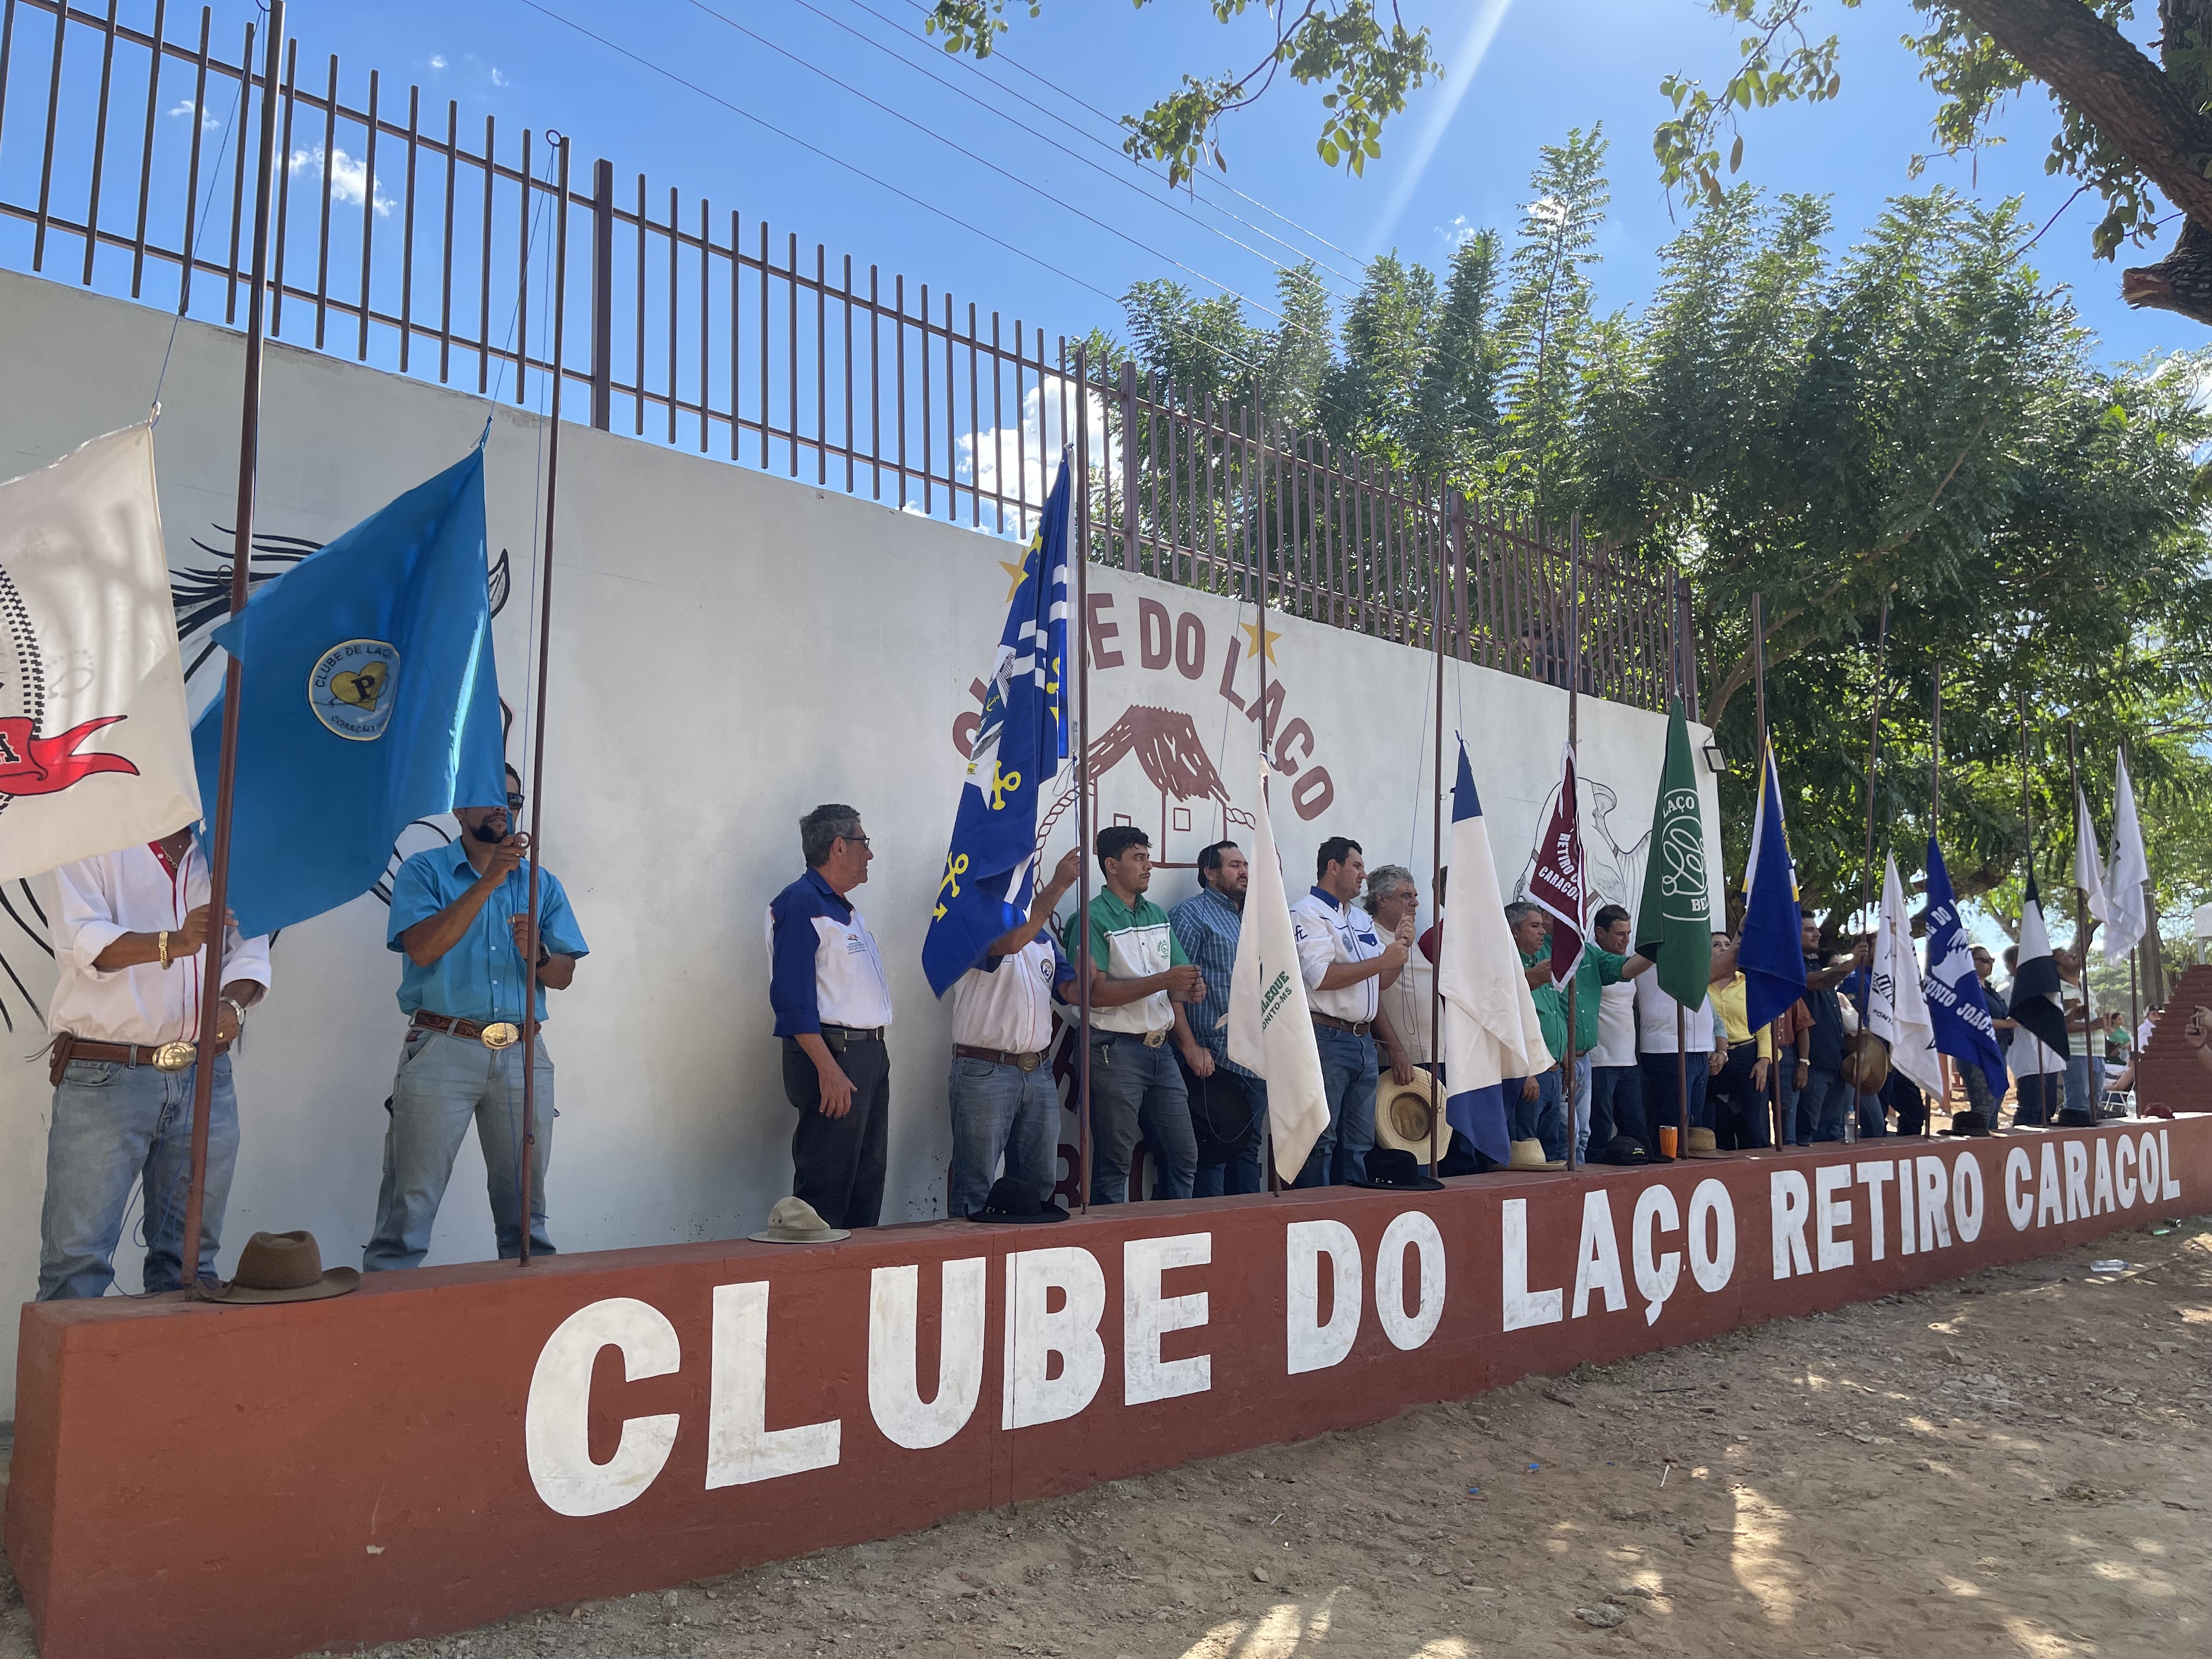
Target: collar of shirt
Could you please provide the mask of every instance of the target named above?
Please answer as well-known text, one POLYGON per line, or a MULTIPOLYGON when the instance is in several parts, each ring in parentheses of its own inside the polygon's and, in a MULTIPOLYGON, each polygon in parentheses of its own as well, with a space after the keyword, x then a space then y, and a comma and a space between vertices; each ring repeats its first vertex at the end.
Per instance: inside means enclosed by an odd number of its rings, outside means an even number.
POLYGON ((1346 907, 1332 894, 1316 884, 1310 889, 1310 896, 1326 904, 1333 910, 1341 912, 1346 907))
POLYGON ((854 907, 848 898, 839 893, 817 869, 810 868, 802 879, 814 888, 839 916, 840 920, 849 921, 854 907))
MULTIPOLYGON (((480 1024, 522 1020, 528 968, 514 945, 512 919, 529 914, 529 875, 526 864, 513 871, 489 896, 459 941, 437 961, 423 966, 405 955, 399 938, 408 928, 434 915, 462 896, 478 878, 464 842, 458 841, 406 860, 394 882, 388 941, 403 957, 403 972, 398 998, 403 1013, 421 1010, 480 1024)), ((544 948, 559 954, 581 957, 586 951, 568 915, 563 889, 552 872, 540 866, 538 932, 544 948)), ((546 988, 539 985, 534 1015, 542 1023, 547 1017, 546 988)))

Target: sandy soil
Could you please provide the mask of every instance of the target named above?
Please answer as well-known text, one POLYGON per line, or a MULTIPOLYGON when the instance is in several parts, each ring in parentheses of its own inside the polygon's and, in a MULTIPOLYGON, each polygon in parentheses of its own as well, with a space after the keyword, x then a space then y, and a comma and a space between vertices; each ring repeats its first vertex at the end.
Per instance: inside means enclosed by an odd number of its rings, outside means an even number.
MULTIPOLYGON (((1405 1414, 1378 1427, 1221 1460, 678 1589, 518 1618, 461 1636, 371 1649, 377 1659, 631 1659, 631 1656, 904 1656, 926 1659, 1036 1653, 1074 1659, 1471 1659, 1551 1654, 1936 1656, 2188 1656, 2212 1650, 2212 1224, 2199 1220, 1921 1292, 1405 1414), (2117 1275, 2089 1270, 2100 1256, 2136 1264, 2117 1275)), ((0 1659, 30 1659, 28 1616, 0 1571, 0 1659)))

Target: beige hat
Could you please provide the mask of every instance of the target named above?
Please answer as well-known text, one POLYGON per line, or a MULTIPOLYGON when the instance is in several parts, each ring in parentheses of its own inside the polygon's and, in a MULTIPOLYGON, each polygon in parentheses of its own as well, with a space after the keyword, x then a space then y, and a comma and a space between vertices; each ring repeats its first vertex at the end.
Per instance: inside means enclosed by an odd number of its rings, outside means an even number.
POLYGON ((778 1200, 771 1210, 768 1227, 748 1236, 750 1239, 761 1242, 801 1243, 829 1243, 850 1237, 850 1230, 830 1228, 811 1206, 793 1195, 778 1200))
POLYGON ((1436 1086, 1432 1075, 1417 1069, 1412 1082, 1398 1085, 1386 1076, 1376 1097, 1376 1145, 1411 1153, 1418 1163, 1426 1164, 1449 1150, 1450 1130, 1443 1130, 1441 1146, 1432 1150, 1431 1135, 1434 1130, 1436 1086))
POLYGON ((1547 1160, 1544 1158, 1542 1144, 1539 1138, 1514 1140, 1510 1146, 1509 1167, 1514 1170, 1548 1170, 1565 1169, 1564 1160, 1547 1160))
POLYGON ((1692 1127, 1689 1132, 1686 1152, 1690 1158, 1714 1159, 1724 1158, 1729 1155, 1718 1149, 1715 1133, 1711 1129, 1704 1127, 1692 1127))

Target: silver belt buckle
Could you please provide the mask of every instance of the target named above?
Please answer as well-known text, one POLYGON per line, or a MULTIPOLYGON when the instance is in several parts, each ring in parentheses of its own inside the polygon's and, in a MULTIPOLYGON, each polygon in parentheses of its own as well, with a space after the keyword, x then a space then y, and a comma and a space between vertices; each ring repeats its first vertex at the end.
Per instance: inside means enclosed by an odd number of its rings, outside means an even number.
POLYGON ((1042 1063, 1042 1056, 1041 1051, 1013 1054, 1010 1057, 1016 1066, 1025 1074, 1035 1072, 1042 1063))
POLYGON ((1164 1030, 1149 1030, 1143 1034, 1143 1042, 1149 1048, 1158 1048, 1164 1045, 1167 1038, 1167 1031, 1164 1030))
POLYGON ((155 1069, 167 1073, 177 1073, 191 1068, 196 1058, 196 1045, 185 1040, 161 1043, 154 1051, 151 1062, 155 1069))
POLYGON ((521 1034, 519 1025, 512 1022, 500 1021, 483 1025, 478 1036, 483 1047, 495 1051, 501 1050, 512 1046, 520 1040, 521 1034))

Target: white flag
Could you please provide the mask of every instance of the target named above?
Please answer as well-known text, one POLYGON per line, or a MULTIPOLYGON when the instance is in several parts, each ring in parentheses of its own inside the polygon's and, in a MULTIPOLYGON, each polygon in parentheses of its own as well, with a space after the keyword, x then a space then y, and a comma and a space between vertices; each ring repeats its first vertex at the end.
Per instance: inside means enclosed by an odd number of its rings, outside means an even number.
POLYGON ((2074 884, 2086 894, 2086 907, 2089 916, 2100 922, 2110 921, 2110 906, 2104 884, 2103 863, 2085 794, 2077 785, 2074 884))
POLYGON ((12 879, 167 835, 201 817, 176 629, 155 490, 150 425, 141 424, 88 442, 63 461, 0 486, 0 879, 12 879))
POLYGON ((2125 753, 2118 761, 2114 802, 2114 842, 2106 893, 2110 914, 2102 947, 2108 963, 2117 963, 2146 937, 2151 928, 2146 887, 2150 877, 2125 753))
POLYGON ((1935 1045, 1935 1033, 1923 996, 1919 964, 1911 940, 1910 924, 1893 854, 1886 859, 1883 896, 1875 943, 1868 1018, 1869 1029, 1889 1045, 1893 1066, 1940 1103, 1944 1092, 1942 1072, 1935 1045))
POLYGON ((1294 1181, 1329 1123, 1328 1104, 1279 861, 1274 843, 1263 783, 1257 807, 1248 887, 1225 1020, 1229 1057, 1267 1081, 1268 1115, 1276 1170, 1285 1182, 1294 1181))

